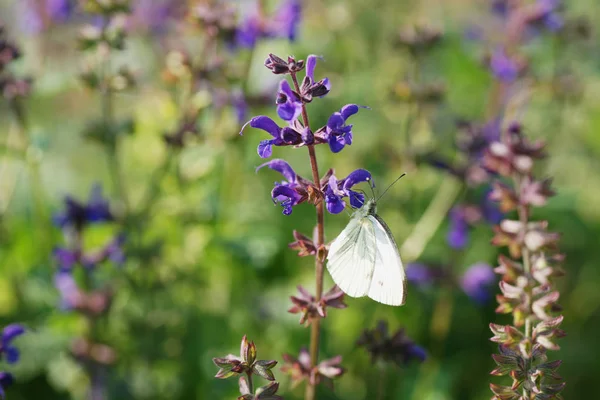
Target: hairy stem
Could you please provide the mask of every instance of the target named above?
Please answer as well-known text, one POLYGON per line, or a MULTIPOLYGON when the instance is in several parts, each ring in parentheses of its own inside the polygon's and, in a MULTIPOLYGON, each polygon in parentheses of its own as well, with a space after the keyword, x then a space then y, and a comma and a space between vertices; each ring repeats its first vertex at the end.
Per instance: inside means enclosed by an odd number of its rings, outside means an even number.
MULTIPOLYGON (((310 346, 310 350, 311 367, 315 367, 318 361, 320 332, 320 319, 316 319, 311 325, 310 346)), ((316 291, 316 300, 320 301, 323 291, 323 279, 324 269, 323 260, 318 250, 315 259, 316 291)), ((316 206, 317 220, 317 238, 316 245, 317 249, 321 249, 324 244, 324 205, 321 200, 316 206)), ((320 178, 315 150, 313 145, 307 145, 308 149, 314 184, 317 190, 321 191, 320 178)), ((316 386, 308 382, 306 389, 305 396, 305 400, 314 400, 316 393, 316 386)), ((304 102, 302 105, 302 116, 304 127, 310 129, 308 116, 304 102)), ((296 92, 301 92, 295 72, 291 76, 296 92)))
MULTIPOLYGON (((525 321, 525 335, 524 342, 526 343, 527 355, 527 365, 526 370, 529 371, 531 366, 531 353, 533 337, 532 336, 532 315, 533 313, 531 309, 532 293, 531 285, 527 285, 525 289, 529 301, 527 313, 527 317, 525 321)), ((529 217, 529 207, 526 205, 520 204, 517 209, 520 222, 523 230, 522 235, 526 234, 529 217)), ((523 266, 525 276, 528 280, 531 273, 530 250, 524 245, 521 249, 523 266)), ((527 385, 523 385, 523 398, 530 399, 532 394, 527 385)), ((514 181, 516 191, 520 188, 521 181, 519 176, 515 176, 514 181)))
POLYGON ((249 391, 250 393, 254 395, 254 387, 252 377, 252 373, 250 372, 246 372, 248 380, 247 378, 247 380, 249 391))

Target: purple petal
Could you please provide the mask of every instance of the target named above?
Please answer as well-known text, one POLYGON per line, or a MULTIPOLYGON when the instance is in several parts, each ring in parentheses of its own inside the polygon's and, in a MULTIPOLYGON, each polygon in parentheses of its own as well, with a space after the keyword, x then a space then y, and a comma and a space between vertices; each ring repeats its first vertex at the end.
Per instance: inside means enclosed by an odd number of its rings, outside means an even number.
POLYGON ((301 13, 302 9, 300 0, 285 0, 278 9, 274 19, 279 28, 279 34, 286 36, 290 41, 294 41, 296 37, 301 17, 301 13))
POLYGON ((296 174, 290 165, 285 161, 281 159, 275 159, 263 164, 256 168, 256 171, 266 166, 273 170, 277 171, 277 172, 281 173, 288 182, 292 183, 296 182, 296 174))
POLYGON ((461 280, 461 286, 464 292, 476 302, 482 304, 486 303, 491 297, 490 289, 496 280, 496 277, 491 266, 485 263, 477 263, 468 268, 465 272, 461 280))
POLYGON ((355 185, 362 182, 371 182, 371 174, 367 170, 361 169, 357 169, 348 175, 346 179, 344 180, 343 185, 344 190, 348 190, 355 185))
POLYGON ((514 81, 518 76, 519 70, 516 62, 507 55, 504 49, 497 49, 492 55, 490 61, 490 67, 493 73, 498 80, 508 83, 514 81))
POLYGON ((280 118, 285 121, 293 121, 297 119, 301 113, 302 107, 301 109, 301 104, 294 102, 288 101, 284 103, 277 106, 277 113, 280 118))
POLYGON ((282 129, 282 138, 285 143, 292 144, 299 144, 303 141, 302 140, 301 134, 290 127, 286 127, 282 129))
POLYGON ((339 197, 330 190, 332 188, 328 188, 326 195, 326 207, 328 211, 332 214, 337 214, 343 211, 345 207, 345 202, 339 197))
MULTIPOLYGON (((331 91, 331 84, 328 78, 324 78, 323 81, 324 86, 327 88, 328 92, 331 91)), ((320 96, 323 97, 325 96, 320 96)))
POLYGON ((271 195, 274 200, 279 202, 284 208, 283 215, 290 215, 292 212, 292 207, 297 204, 301 200, 301 196, 294 190, 290 186, 282 185, 277 185, 272 191, 271 195))
POLYGON ((279 87, 279 92, 284 93, 288 99, 296 99, 296 95, 293 92, 289 83, 286 79, 285 79, 280 82, 279 87))
POLYGON ((326 126, 332 130, 335 130, 343 126, 345 122, 345 120, 341 113, 337 112, 334 112, 329 118, 326 126))
POLYGON ((274 138, 279 138, 281 129, 272 119, 266 116, 258 116, 251 119, 249 123, 251 127, 263 130, 267 132, 274 138))
POLYGON ((10 324, 3 329, 2 334, 2 342, 3 344, 7 344, 25 332, 25 327, 19 324, 10 324))
POLYGON ((307 57, 306 64, 306 76, 310 77, 312 82, 314 82, 314 71, 316 66, 317 56, 315 55, 310 55, 307 57))
POLYGON ((13 346, 7 346, 3 348, 4 355, 5 353, 7 363, 12 364, 14 364, 19 360, 20 356, 19 350, 13 346))
POLYGON ((272 154, 272 145, 274 141, 272 140, 264 140, 259 143, 257 150, 258 154, 261 158, 269 158, 272 154))
POLYGON ((359 106, 355 104, 348 104, 343 107, 340 111, 341 114, 345 122, 350 116, 351 116, 355 114, 359 111, 359 106))
POLYGON ((420 346, 416 345, 413 345, 409 347, 408 352, 409 356, 410 356, 417 359, 423 362, 426 358, 426 353, 425 349, 420 346))
POLYGON ((365 195, 361 193, 349 190, 348 193, 349 198, 351 206, 354 208, 361 208, 364 204, 365 195))
POLYGON ((329 138, 328 142, 330 149, 333 153, 337 153, 341 151, 345 146, 345 140, 343 137, 334 135, 330 135, 329 138))
POLYGON ((79 291, 79 289, 73 277, 70 273, 64 272, 58 272, 54 278, 54 284, 59 292, 61 297, 60 304, 60 308, 64 311, 72 309, 74 307, 73 300, 74 296, 76 296, 79 291))
POLYGON ((434 278, 433 274, 431 270, 427 265, 420 263, 410 263, 406 265, 406 276, 408 281, 413 284, 419 287, 427 286, 432 283, 434 278))
POLYGON ((234 108, 236 117, 239 123, 242 123, 246 118, 248 111, 248 105, 245 99, 244 95, 242 91, 235 91, 231 97, 231 103, 234 108))
POLYGON ((447 241, 450 247, 457 249, 461 249, 465 247, 467 243, 468 238, 469 228, 465 218, 463 210, 459 207, 456 207, 451 210, 450 215, 450 229, 447 235, 447 241))
POLYGON ((76 252, 63 248, 57 248, 52 252, 59 265, 61 269, 68 270, 72 269, 75 263, 77 262, 78 256, 76 252))

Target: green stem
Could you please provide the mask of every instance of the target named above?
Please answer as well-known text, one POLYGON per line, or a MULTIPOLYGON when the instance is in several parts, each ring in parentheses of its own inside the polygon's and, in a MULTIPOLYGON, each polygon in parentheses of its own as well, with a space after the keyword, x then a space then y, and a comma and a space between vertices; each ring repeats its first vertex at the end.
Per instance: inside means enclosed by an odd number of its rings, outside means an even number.
MULTIPOLYGON (((51 240, 52 230, 50 218, 46 208, 46 195, 40 171, 40 164, 41 156, 32 144, 30 133, 29 123, 21 99, 17 98, 8 103, 15 117, 18 126, 18 130, 22 137, 23 147, 22 151, 25 156, 25 160, 30 178, 31 189, 34 207, 34 217, 41 228, 37 231, 38 238, 38 242, 41 246, 39 253, 41 259, 45 259, 51 256, 51 249, 52 245, 51 240)), ((11 199, 6 199, 6 209, 11 199)))
POLYGON ((248 385, 249 391, 253 396, 255 394, 254 389, 253 381, 252 377, 252 373, 250 372, 246 372, 248 380, 247 378, 248 385))
POLYGON ((405 240, 400 249, 400 253, 402 254, 404 259, 410 261, 418 259, 431 239, 442 223, 463 187, 461 184, 451 177, 446 177, 442 182, 437 192, 420 219, 415 226, 410 236, 405 240))
MULTIPOLYGON (((100 78, 101 112, 104 130, 104 142, 107 154, 107 160, 109 172, 115 191, 123 205, 126 213, 129 211, 129 203, 120 160, 120 132, 116 132, 114 117, 113 92, 110 86, 110 54, 108 54, 101 66, 100 73, 100 78)), ((102 30, 102 35, 104 38, 109 20, 105 19, 102 30)))

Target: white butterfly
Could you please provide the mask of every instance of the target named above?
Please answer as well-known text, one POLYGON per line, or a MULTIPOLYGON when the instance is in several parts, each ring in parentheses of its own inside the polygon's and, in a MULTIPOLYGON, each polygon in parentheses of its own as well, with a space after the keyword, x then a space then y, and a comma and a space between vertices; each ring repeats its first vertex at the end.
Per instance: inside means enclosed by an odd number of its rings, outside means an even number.
POLYGON ((386 224, 376 213, 376 199, 371 199, 353 213, 351 220, 346 227, 332 243, 330 247, 327 259, 327 267, 334 281, 342 291, 352 297, 362 297, 366 295, 378 302, 388 305, 399 306, 404 304, 406 295, 406 275, 400 257, 397 245, 389 228, 386 224))

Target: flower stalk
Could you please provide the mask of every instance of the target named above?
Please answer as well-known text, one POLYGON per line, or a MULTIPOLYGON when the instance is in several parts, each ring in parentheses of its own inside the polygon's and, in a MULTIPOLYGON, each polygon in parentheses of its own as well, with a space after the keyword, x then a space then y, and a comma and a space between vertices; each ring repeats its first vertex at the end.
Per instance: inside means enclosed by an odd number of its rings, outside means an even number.
MULTIPOLYGON (((319 352, 320 330, 320 319, 317 318, 311 326, 310 341, 310 351, 311 367, 314 368, 317 364, 319 352)), ((324 258, 322 251, 318 250, 315 259, 316 301, 320 301, 323 292, 324 258)), ((316 203, 317 226, 316 249, 322 249, 324 245, 324 210, 323 201, 316 203)), ((309 155, 313 179, 317 191, 321 191, 320 182, 320 177, 314 145, 307 145, 309 155)), ((303 101, 301 107, 301 112, 304 128, 310 130, 310 125, 305 103, 303 101)), ((314 400, 315 396, 315 385, 309 383, 306 388, 305 397, 306 400, 314 400)), ((296 92, 300 94, 300 88, 296 74, 296 72, 291 72, 291 76, 296 92)))
POLYGON ((490 339, 499 344, 499 353, 492 356, 498 367, 490 373, 497 376, 509 375, 513 380, 510 386, 490 384, 495 400, 562 399, 560 393, 566 384, 556 372, 561 361, 548 361, 547 350, 559 350, 556 340, 566 334, 559 327, 564 317, 558 313, 561 309, 558 304, 559 292, 554 288, 553 279, 564 274, 559 266, 564 257, 557 252, 559 234, 548 231, 548 221, 531 221, 531 208, 545 205, 549 197, 554 195, 549 179, 537 180, 533 173, 534 161, 545 157, 543 143, 530 143, 525 137, 520 126, 514 123, 505 133, 500 142, 491 143, 485 157, 487 167, 506 179, 495 183, 490 198, 499 202, 503 212, 517 211, 518 220, 504 219, 494 229, 495 235, 491 242, 498 247, 507 247, 511 257, 499 256, 499 265, 495 270, 501 277, 500 287, 502 294, 497 296, 498 306, 495 312, 513 315, 513 325, 489 324, 494 336, 490 339))

